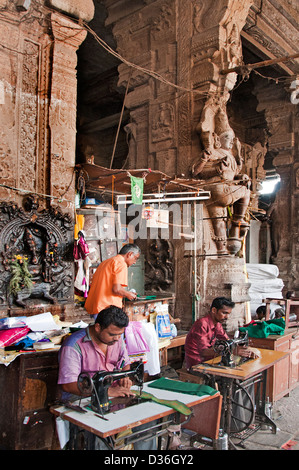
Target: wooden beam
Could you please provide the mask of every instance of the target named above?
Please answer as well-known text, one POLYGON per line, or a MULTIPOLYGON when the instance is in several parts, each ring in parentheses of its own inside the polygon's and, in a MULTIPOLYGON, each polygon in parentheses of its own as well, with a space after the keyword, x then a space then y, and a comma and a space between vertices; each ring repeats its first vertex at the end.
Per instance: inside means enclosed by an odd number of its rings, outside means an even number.
MULTIPOLYGON (((116 127, 119 124, 121 113, 117 113, 112 115, 111 115, 89 123, 87 123, 79 127, 78 132, 85 134, 91 133, 104 130, 112 127, 116 127)), ((124 120, 127 119, 129 115, 129 111, 125 110, 122 117, 122 121, 126 121, 124 120)))
POLYGON ((246 64, 229 69, 225 69, 221 71, 220 72, 221 75, 225 75, 230 73, 235 72, 239 73, 246 72, 253 70, 257 68, 270 66, 272 65, 281 63, 286 62, 292 59, 297 58, 299 57, 299 53, 297 53, 292 55, 286 56, 279 58, 267 60, 260 62, 252 64, 246 64))

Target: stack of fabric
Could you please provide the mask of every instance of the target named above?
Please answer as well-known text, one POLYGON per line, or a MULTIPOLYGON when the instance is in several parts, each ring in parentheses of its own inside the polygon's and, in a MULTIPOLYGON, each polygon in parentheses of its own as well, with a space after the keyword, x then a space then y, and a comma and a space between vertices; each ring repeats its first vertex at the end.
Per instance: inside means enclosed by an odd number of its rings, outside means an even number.
MULTIPOLYGON (((266 264, 246 264, 246 268, 248 275, 248 280, 251 285, 249 289, 250 303, 250 308, 252 317, 256 316, 256 310, 260 305, 264 305, 263 300, 267 298, 278 299, 283 299, 282 290, 284 286, 283 280, 279 278, 279 270, 276 265, 266 264)), ((272 312, 277 308, 277 304, 270 304, 271 312, 272 312)))

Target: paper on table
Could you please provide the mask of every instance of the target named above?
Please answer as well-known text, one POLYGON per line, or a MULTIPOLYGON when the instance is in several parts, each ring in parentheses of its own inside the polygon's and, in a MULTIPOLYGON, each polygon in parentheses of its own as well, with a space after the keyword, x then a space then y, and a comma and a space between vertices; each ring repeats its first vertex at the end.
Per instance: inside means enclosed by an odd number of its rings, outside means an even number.
POLYGON ((27 326, 33 331, 58 330, 62 328, 55 322, 51 313, 50 312, 47 312, 40 314, 28 317, 27 316, 26 322, 27 326))

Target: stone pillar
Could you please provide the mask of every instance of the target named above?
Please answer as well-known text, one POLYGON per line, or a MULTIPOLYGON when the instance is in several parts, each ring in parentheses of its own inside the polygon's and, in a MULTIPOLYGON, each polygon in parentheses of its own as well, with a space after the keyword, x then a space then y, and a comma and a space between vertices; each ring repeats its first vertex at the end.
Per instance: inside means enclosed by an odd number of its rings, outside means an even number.
MULTIPOLYGON (((19 9, 16 2, 1 0, 0 37, 1 46, 0 51, 0 197, 1 208, 0 237, 1 252, 0 261, 0 304, 4 309, 0 316, 7 315, 6 296, 11 275, 7 267, 9 262, 16 254, 26 256, 29 250, 23 239, 26 229, 36 229, 36 239, 31 246, 39 245, 40 257, 29 261, 29 270, 33 274, 36 290, 33 297, 40 299, 37 307, 35 299, 29 306, 33 309, 30 314, 39 313, 37 309, 46 297, 42 294, 55 286, 54 276, 59 287, 53 296, 64 304, 54 307, 60 315, 66 306, 73 308, 73 263, 68 260, 73 241, 74 195, 75 179, 73 175, 75 163, 76 111, 77 82, 76 77, 77 49, 86 36, 85 30, 78 23, 78 18, 88 21, 93 15, 93 1, 77 1, 55 0, 46 3, 40 0, 26 3, 23 9, 19 9), (33 196, 35 210, 23 210, 24 195, 33 196), (49 258, 48 248, 52 243, 59 252, 59 261, 54 263, 54 250, 49 258)), ((48 298, 43 308, 53 308, 47 302, 48 298)))
POLYGON ((76 51, 79 46, 86 37, 86 32, 78 25, 72 21, 52 12, 51 19, 51 23, 54 40, 51 85, 51 96, 49 112, 50 140, 50 173, 51 183, 50 187, 51 195, 55 197, 52 204, 73 208, 74 200, 75 196, 74 191, 74 176, 76 141, 76 108, 77 96, 76 89, 77 85, 76 72, 77 58, 76 51))
MULTIPOLYGON (((140 0, 128 3, 123 0, 105 0, 108 15, 105 25, 111 27, 117 47, 117 52, 134 66, 123 63, 118 67, 119 77, 119 86, 125 89, 129 80, 129 86, 125 104, 130 113, 131 123, 125 128, 130 135, 128 168, 150 168, 163 171, 168 174, 190 176, 190 167, 201 151, 196 129, 205 103, 209 96, 215 93, 220 96, 229 92, 235 84, 236 74, 221 75, 220 70, 238 65, 242 57, 240 34, 253 0, 218 0, 211 2, 200 2, 193 0, 160 0, 145 2, 140 0), (164 78, 159 79, 156 74, 164 78)), ((184 240, 174 240, 175 258, 183 261, 176 264, 176 315, 183 318, 185 326, 191 323, 192 300, 190 294, 186 292, 185 281, 190 275, 192 268, 192 259, 184 249, 184 240)), ((203 252, 199 251, 197 273, 205 272, 207 278, 210 274, 203 268, 204 262, 203 252)), ((229 277, 229 272, 219 276, 218 283, 221 292, 223 284, 232 283, 229 277)), ((205 300, 204 281, 200 276, 198 283, 198 291, 205 300)), ((206 266, 212 266, 214 260, 210 259, 206 266)), ((209 225, 204 231, 200 233, 209 233, 209 225)))
POLYGON ((227 332, 231 333, 248 322, 248 318, 249 308, 248 303, 250 299, 248 292, 250 286, 245 273, 244 258, 231 258, 206 259, 204 262, 204 268, 205 274, 202 286, 202 310, 201 315, 208 312, 213 299, 216 297, 223 296, 228 298, 235 302, 235 306, 227 322, 226 327, 227 332))
MULTIPOLYGON (((0 164, 0 183, 6 187, 0 187, 0 200, 12 200, 20 204, 24 191, 47 194, 49 178, 47 174, 48 124, 47 118, 48 109, 49 68, 51 48, 51 40, 44 22, 47 12, 38 10, 38 5, 31 4, 28 11, 22 12, 17 10, 15 2, 4 2, 0 22, 0 41, 2 46, 0 53, 0 84, 1 90, 0 109, 0 129, 1 141, 0 164)), ((43 200, 41 204, 45 205, 47 201, 43 200)))
POLYGON ((273 164, 281 178, 275 201, 269 211, 269 218, 273 249, 271 258, 271 262, 277 265, 285 285, 284 291, 294 290, 299 292, 299 265, 298 261, 299 221, 299 186, 298 182, 299 166, 298 143, 298 123, 296 117, 296 105, 292 103, 291 96, 292 88, 267 83, 264 87, 258 88, 257 97, 259 101, 258 110, 264 110, 269 132, 268 150, 273 159, 273 164))
POLYGON ((49 8, 44 8, 44 2, 31 2, 26 9, 18 9, 15 2, 3 1, 1 3, 2 11, 0 22, 0 38, 2 46, 0 53, 0 105, 1 109, 0 118, 1 147, 0 160, 0 183, 7 186, 0 188, 0 198, 20 202, 23 196, 22 190, 42 195, 40 205, 46 207, 51 199, 43 195, 54 196, 53 204, 57 205, 60 198, 66 199, 70 202, 59 204, 65 212, 70 208, 73 216, 75 178, 72 178, 75 159, 76 117, 76 96, 77 92, 76 71, 76 50, 87 35, 77 21, 67 18, 62 12, 87 21, 92 18, 94 8, 92 0, 71 2, 64 0, 54 0, 49 2, 51 7, 60 11, 51 15, 49 8))

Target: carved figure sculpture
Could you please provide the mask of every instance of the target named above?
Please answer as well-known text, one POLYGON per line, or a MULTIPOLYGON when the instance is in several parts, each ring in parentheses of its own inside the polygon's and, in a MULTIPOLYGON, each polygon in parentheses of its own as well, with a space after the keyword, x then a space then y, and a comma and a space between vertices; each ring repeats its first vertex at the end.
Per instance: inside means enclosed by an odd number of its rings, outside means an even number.
POLYGON ((226 112, 224 108, 225 100, 212 98, 206 105, 203 111, 202 119, 198 127, 204 149, 199 160, 192 166, 192 174, 206 181, 205 189, 211 192, 211 200, 207 202, 207 208, 213 225, 214 237, 218 254, 234 254, 241 246, 241 240, 248 229, 248 223, 244 220, 250 199, 250 180, 246 174, 241 174, 243 160, 241 154, 241 145, 229 124, 226 112), (231 225, 228 236, 227 213, 228 206, 232 213, 231 225))
POLYGON ((174 274, 173 255, 173 247, 169 241, 158 238, 150 245, 149 252, 149 259, 147 260, 147 264, 150 269, 145 274, 145 288, 149 291, 157 291, 164 292, 168 290, 173 283, 174 274))

